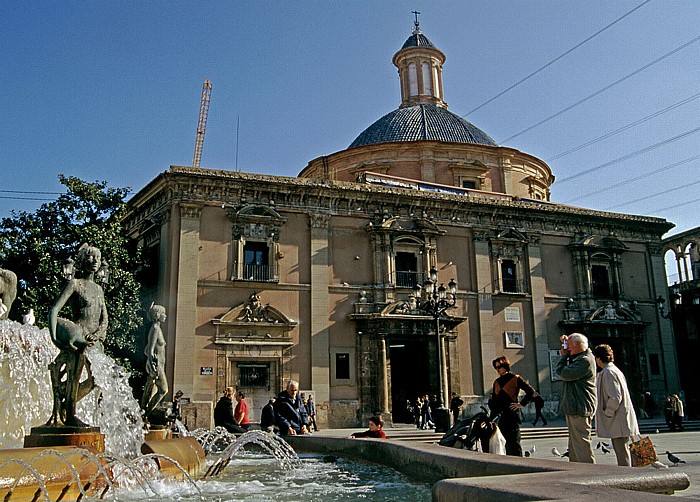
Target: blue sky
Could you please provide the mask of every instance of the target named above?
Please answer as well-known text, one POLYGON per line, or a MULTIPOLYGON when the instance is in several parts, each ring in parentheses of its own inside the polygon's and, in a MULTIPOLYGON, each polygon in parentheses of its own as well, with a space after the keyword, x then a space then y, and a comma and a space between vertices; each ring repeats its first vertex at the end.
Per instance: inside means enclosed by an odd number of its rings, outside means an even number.
POLYGON ((202 84, 206 77, 214 83, 201 167, 235 169, 250 172, 295 176, 315 157, 345 149, 364 128, 399 105, 398 75, 390 60, 412 31, 414 9, 420 11, 421 30, 445 53, 444 90, 449 109, 477 125, 502 145, 513 147, 548 161, 557 179, 552 188, 552 200, 592 208, 661 216, 676 224, 673 234, 699 225, 700 146, 700 2, 693 0, 613 0, 373 1, 339 2, 31 1, 2 3, 0 7, 0 112, 0 169, 3 181, 0 202, 0 218, 15 210, 33 211, 41 202, 17 198, 52 196, 9 192, 60 191, 58 173, 139 189, 170 165, 191 165, 202 84), (634 12, 516 87, 475 111, 482 104, 640 5, 634 12), (624 128, 621 132, 552 160, 560 154, 624 128), (552 116, 558 115, 527 132, 518 133, 552 116), (238 149, 236 143, 236 123, 240 120, 238 149))

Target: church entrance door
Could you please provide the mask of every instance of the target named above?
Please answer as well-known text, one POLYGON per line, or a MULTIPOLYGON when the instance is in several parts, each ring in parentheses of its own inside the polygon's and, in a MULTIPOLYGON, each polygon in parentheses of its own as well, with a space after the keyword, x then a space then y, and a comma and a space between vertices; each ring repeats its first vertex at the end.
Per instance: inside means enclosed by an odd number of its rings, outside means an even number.
POLYGON ((413 418, 407 407, 408 402, 414 403, 419 395, 434 393, 434 386, 431 386, 430 357, 430 348, 427 340, 391 340, 388 344, 388 363, 390 376, 391 392, 392 418, 394 422, 403 423, 413 423, 413 418))

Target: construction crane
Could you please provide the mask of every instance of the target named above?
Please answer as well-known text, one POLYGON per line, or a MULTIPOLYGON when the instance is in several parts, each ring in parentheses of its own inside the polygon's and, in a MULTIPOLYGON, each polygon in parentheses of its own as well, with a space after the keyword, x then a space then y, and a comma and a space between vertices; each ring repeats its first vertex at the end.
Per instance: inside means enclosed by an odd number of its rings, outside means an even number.
POLYGON ((197 129, 193 163, 193 168, 198 168, 200 167, 203 144, 210 101, 212 86, 211 82, 206 78, 203 85, 200 107, 199 117, 197 129))

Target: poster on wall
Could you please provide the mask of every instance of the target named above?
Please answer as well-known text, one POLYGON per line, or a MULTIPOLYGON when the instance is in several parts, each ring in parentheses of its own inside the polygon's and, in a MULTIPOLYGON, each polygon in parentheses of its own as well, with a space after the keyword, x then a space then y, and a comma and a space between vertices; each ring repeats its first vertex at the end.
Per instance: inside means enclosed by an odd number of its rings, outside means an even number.
POLYGON ((524 348, 524 335, 522 331, 505 331, 505 348, 524 348))
POLYGON ((549 349, 550 371, 550 376, 552 382, 561 380, 555 373, 555 370, 558 363, 562 357, 557 349, 549 349))

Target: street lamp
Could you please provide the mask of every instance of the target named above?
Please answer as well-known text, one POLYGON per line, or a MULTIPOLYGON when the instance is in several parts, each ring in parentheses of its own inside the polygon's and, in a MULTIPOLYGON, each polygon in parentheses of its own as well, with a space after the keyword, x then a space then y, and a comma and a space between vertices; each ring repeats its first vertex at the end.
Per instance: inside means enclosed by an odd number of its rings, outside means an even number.
MULTIPOLYGON (((663 318, 667 319, 671 319, 673 315, 673 309, 666 313, 665 306, 666 301, 660 294, 656 300, 658 307, 659 315, 663 318)), ((670 297, 674 307, 680 306, 681 302, 681 295, 677 293, 671 293, 670 297)))
POLYGON ((444 314, 447 309, 455 306, 456 302, 457 282, 452 278, 446 288, 444 284, 437 286, 438 282, 438 274, 437 269, 433 266, 429 272, 429 277, 424 283, 423 289, 417 284, 414 288, 417 298, 420 298, 421 288, 425 293, 424 301, 420 308, 431 315, 435 321, 435 325, 437 340, 439 396, 444 407, 447 403, 447 398, 445 392, 445 386, 443 381, 442 340, 440 334, 440 319, 444 314))

